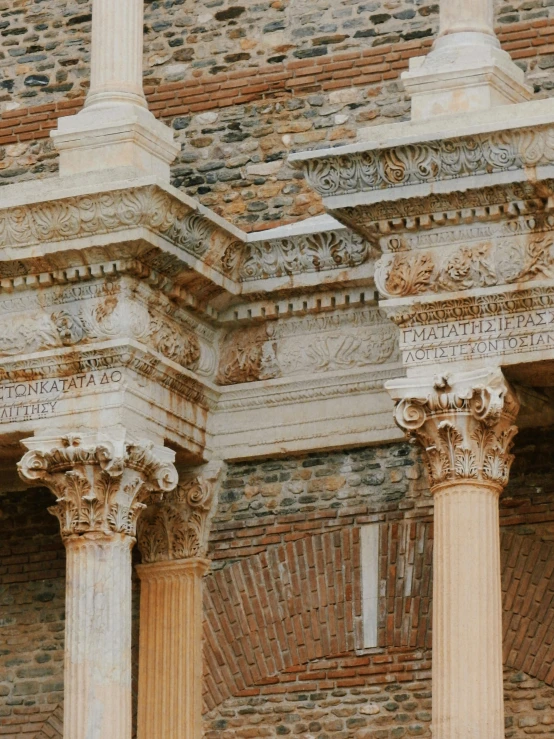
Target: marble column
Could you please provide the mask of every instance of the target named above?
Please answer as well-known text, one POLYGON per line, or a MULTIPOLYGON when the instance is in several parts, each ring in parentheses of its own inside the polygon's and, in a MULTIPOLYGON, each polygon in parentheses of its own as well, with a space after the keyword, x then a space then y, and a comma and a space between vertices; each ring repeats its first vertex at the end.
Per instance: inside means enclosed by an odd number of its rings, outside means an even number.
POLYGON ((138 540, 143 562, 138 568, 141 585, 141 606, 140 619, 138 739, 201 739, 203 735, 202 716, 203 669, 202 646, 203 613, 202 602, 202 581, 211 564, 206 558, 210 521, 216 502, 216 487, 221 465, 207 465, 200 475, 184 481, 173 492, 148 506, 139 521, 138 540))
POLYGON ((114 441, 91 434, 82 436, 71 435, 55 439, 32 438, 23 442, 29 449, 18 465, 20 476, 29 483, 47 486, 56 496, 58 502, 48 510, 59 519, 67 554, 66 613, 64 680, 64 739, 132 739, 131 676, 131 550, 135 541, 136 518, 144 506, 142 501, 154 491, 171 491, 177 483, 177 474, 172 462, 173 452, 147 444, 131 444, 122 440, 114 441))
MULTIPOLYGON (((92 0, 92 29, 90 89, 83 110, 76 115, 59 118, 57 129, 50 133, 60 154, 60 176, 69 176, 104 170, 125 169, 124 178, 152 173, 169 183, 170 171, 169 166, 181 149, 173 140, 173 131, 154 117, 148 110, 143 90, 143 34, 144 0, 92 0)), ((113 172, 108 178, 114 179, 113 172)))
POLYGON ((115 102, 132 102, 142 106, 146 105, 143 90, 143 46, 144 0, 92 0, 92 34, 90 90, 85 105, 103 104, 115 102))
POLYGON ((410 69, 402 74, 403 83, 412 100, 412 120, 427 121, 431 117, 472 112, 529 100, 532 96, 532 90, 525 84, 523 71, 512 61, 510 55, 501 49, 494 31, 494 13, 493 0, 440 0, 440 23, 439 34, 429 54, 424 57, 415 57, 410 60, 410 69))
POLYGON ((517 429, 513 424, 518 411, 518 401, 499 370, 484 369, 452 376, 439 376, 434 379, 412 378, 392 381, 386 385, 396 403, 395 418, 399 426, 422 446, 434 500, 433 609, 433 736, 437 739, 504 739, 500 542, 498 500, 508 478, 512 457, 510 450, 517 429))
POLYGON ((492 0, 441 0, 440 7, 440 22, 439 35, 467 32, 479 33, 494 36, 494 10, 492 0))

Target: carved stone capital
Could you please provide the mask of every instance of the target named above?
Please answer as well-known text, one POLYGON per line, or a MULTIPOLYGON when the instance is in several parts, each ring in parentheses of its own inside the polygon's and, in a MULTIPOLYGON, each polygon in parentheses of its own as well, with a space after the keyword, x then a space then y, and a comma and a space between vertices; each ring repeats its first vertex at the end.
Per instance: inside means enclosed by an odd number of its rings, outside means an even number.
POLYGON ((409 378, 390 381, 385 385, 395 403, 395 422, 406 434, 420 443, 424 450, 424 457, 429 472, 431 487, 434 492, 443 486, 458 483, 481 484, 501 490, 507 483, 513 456, 510 451, 517 428, 513 424, 519 409, 518 400, 499 369, 482 369, 454 375, 443 374, 430 378, 409 378))
POLYGON ((91 533, 109 535, 120 533, 135 537, 137 516, 145 506, 144 501, 152 492, 169 492, 176 486, 178 478, 173 462, 173 452, 149 443, 130 443, 120 439, 103 438, 97 434, 85 435, 70 434, 56 439, 28 439, 23 442, 29 449, 18 464, 19 475, 24 481, 48 487, 57 498, 57 503, 48 510, 60 520, 61 534, 64 539, 91 533))
POLYGON ((217 461, 206 465, 199 474, 183 480, 172 492, 163 495, 160 500, 153 500, 141 516, 138 525, 138 544, 145 564, 206 557, 210 524, 217 502, 217 484, 220 477, 223 465, 217 461))

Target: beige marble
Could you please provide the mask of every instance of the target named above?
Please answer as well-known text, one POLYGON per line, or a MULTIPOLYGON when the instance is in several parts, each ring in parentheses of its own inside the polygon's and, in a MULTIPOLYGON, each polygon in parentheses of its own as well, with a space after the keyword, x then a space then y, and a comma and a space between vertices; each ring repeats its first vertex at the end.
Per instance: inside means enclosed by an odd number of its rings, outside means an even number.
POLYGON ((66 618, 64 678, 64 739, 132 739, 131 673, 131 577, 132 573, 131 550, 135 541, 136 518, 144 506, 143 499, 153 492, 167 492, 174 488, 178 478, 172 462, 173 453, 156 449, 149 443, 134 444, 122 439, 107 439, 92 432, 87 438, 71 435, 51 439, 35 438, 23 442, 29 449, 18 465, 19 474, 27 484, 46 485, 56 496, 58 502, 48 510, 58 518, 67 553, 66 618))
POLYGON ((66 590, 66 621, 64 679, 64 739, 132 739, 131 669, 131 623, 132 615, 131 592, 131 550, 135 540, 124 533, 110 536, 95 533, 69 538, 66 542, 67 559, 66 590))
POLYGON ((434 500, 433 601, 433 706, 433 735, 441 739, 500 739, 504 738, 501 585, 498 499, 508 478, 512 457, 510 450, 516 429, 513 423, 519 408, 517 400, 499 370, 486 369, 449 376, 391 381, 387 386, 396 404, 395 415, 398 425, 422 446, 434 500))
POLYGON ((525 86, 523 72, 500 47, 493 28, 494 17, 492 0, 440 0, 440 32, 431 52, 425 57, 411 58, 409 70, 401 75, 405 88, 412 99, 412 120, 422 120, 455 113, 483 110, 502 105, 521 102, 531 97, 531 90, 525 86))
POLYGON ((92 26, 91 86, 84 110, 76 115, 60 118, 57 129, 51 134, 60 155, 60 175, 65 176, 121 167, 156 175, 169 182, 169 166, 180 149, 173 141, 173 131, 154 118, 147 108, 142 85, 142 60, 144 0, 92 0, 92 26))
POLYGON ((202 660, 202 581, 211 563, 206 557, 210 524, 217 502, 218 485, 223 467, 222 462, 214 461, 203 466, 198 474, 188 474, 174 491, 159 500, 152 500, 139 521, 138 538, 143 564, 137 568, 141 583, 139 663, 138 739, 201 739, 203 733, 202 716, 203 665, 202 660))
POLYGON ((137 569, 141 582, 139 697, 138 720, 138 739, 201 739, 203 734, 202 715, 203 664, 202 659, 202 580, 211 563, 202 557, 140 565, 137 569))

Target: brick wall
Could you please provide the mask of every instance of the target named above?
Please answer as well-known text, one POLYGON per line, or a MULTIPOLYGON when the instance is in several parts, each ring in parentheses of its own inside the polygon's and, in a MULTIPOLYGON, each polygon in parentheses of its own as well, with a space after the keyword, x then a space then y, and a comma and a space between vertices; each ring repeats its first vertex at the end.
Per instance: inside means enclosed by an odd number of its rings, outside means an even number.
MULTIPOLYGON (((430 736, 432 503, 421 462, 414 448, 405 443, 385 446, 231 465, 221 493, 210 544, 215 567, 205 583, 205 690, 207 739, 295 735, 341 739, 349 738, 430 736), (381 524, 379 647, 363 650, 361 638, 359 526, 369 522, 381 524)), ((38 490, 1 496, 0 512, 0 736, 36 738, 59 736, 63 668, 64 552, 54 519, 45 512, 52 495, 38 490)), ((550 733, 554 708, 554 682, 551 617, 554 598, 554 542, 549 526, 553 479, 545 453, 554 440, 553 431, 523 434, 518 438, 513 478, 502 502, 502 533, 507 738, 550 733)))

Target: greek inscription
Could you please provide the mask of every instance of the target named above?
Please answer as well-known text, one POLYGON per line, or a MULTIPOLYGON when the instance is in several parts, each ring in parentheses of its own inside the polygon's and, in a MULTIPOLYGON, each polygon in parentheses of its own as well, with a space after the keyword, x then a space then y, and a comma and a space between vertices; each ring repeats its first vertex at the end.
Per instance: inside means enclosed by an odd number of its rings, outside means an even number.
POLYGON ((68 377, 0 384, 0 423, 6 423, 44 417, 55 413, 60 401, 67 394, 73 394, 103 386, 122 383, 123 376, 121 370, 106 370, 89 372, 68 377))
POLYGON ((537 351, 554 347, 554 310, 535 310, 514 315, 504 315, 447 323, 413 327, 401 329, 401 340, 404 362, 408 364, 458 360, 507 353, 537 351))

